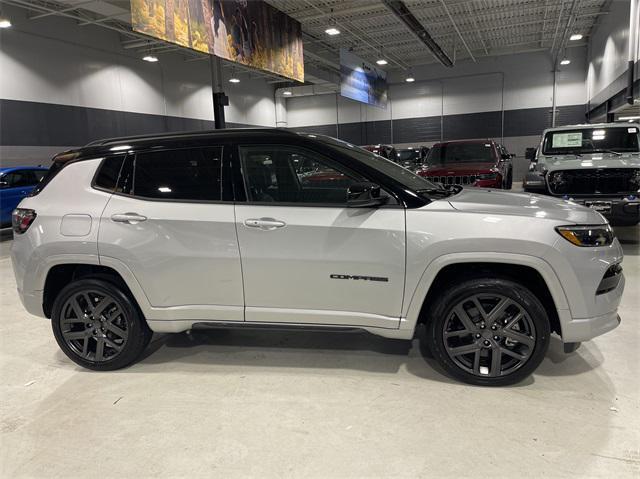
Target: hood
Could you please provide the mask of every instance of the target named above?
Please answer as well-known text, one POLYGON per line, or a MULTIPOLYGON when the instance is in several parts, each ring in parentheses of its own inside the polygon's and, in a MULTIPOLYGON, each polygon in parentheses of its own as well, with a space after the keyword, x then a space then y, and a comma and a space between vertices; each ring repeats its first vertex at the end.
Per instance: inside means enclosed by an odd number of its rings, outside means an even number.
POLYGON ((583 154, 580 158, 573 155, 558 155, 541 157, 541 161, 549 171, 576 169, 603 168, 640 168, 640 155, 637 153, 624 153, 621 155, 617 155, 610 153, 593 153, 591 154, 583 154))
POLYGON ((472 174, 481 172, 485 173, 495 166, 495 162, 490 161, 486 162, 452 163, 430 165, 423 169, 423 172, 428 175, 433 175, 442 176, 458 174, 472 174))
POLYGON ((533 194, 504 192, 490 189, 472 188, 464 188, 461 192, 447 199, 451 206, 459 211, 497 215, 528 216, 534 218, 553 219, 569 224, 606 224, 604 217, 594 210, 563 199, 533 194))

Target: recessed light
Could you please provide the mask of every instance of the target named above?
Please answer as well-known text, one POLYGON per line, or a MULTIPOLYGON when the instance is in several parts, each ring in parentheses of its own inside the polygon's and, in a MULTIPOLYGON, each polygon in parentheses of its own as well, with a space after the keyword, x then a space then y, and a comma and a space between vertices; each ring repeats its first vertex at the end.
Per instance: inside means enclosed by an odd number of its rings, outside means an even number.
POLYGON ((330 27, 325 30, 325 33, 332 36, 340 34, 340 30, 334 27, 330 27))
POLYGON ((239 83, 240 81, 240 79, 236 77, 231 77, 229 80, 229 82, 234 83, 239 83))
POLYGON ((147 55, 143 57, 143 60, 149 62, 157 62, 159 61, 157 57, 152 55, 147 55))
POLYGON ((386 60, 382 58, 378 60, 375 62, 379 65, 386 65, 388 64, 387 60, 386 60))
POLYGON ((583 35, 581 34, 573 34, 570 36, 570 40, 573 41, 581 40, 583 37, 583 35))
POLYGON ((565 58, 566 59, 564 59, 559 63, 562 65, 567 65, 571 63, 571 61, 570 60, 565 58))
POLYGON ((283 95, 286 96, 291 96, 292 94, 292 92, 288 90, 287 90, 283 92, 283 95))
POLYGON ((8 18, 4 17, 0 17, 0 28, 9 28, 12 26, 11 22, 8 18))

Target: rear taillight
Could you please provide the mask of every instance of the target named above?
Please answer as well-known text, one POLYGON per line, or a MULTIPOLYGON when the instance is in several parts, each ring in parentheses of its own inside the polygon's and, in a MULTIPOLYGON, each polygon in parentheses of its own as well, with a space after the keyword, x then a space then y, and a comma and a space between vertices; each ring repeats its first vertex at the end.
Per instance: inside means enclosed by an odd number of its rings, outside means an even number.
POLYGON ((37 216, 35 210, 22 208, 18 208, 13 211, 12 216, 12 225, 13 231, 17 234, 22 234, 26 232, 37 216))

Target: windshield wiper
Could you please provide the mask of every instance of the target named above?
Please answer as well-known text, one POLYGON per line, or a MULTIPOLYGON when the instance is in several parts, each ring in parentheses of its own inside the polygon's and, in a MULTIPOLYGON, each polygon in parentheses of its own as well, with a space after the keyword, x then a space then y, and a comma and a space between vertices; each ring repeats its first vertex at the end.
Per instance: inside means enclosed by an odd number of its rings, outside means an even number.
POLYGON ((595 151, 606 152, 611 153, 616 155, 618 156, 622 156, 622 153, 614 151, 615 150, 603 149, 599 149, 595 151))
POLYGON ((444 186, 444 185, 438 188, 432 188, 422 189, 415 191, 419 194, 426 194, 441 195, 447 197, 459 193, 464 188, 460 185, 448 185, 444 186))

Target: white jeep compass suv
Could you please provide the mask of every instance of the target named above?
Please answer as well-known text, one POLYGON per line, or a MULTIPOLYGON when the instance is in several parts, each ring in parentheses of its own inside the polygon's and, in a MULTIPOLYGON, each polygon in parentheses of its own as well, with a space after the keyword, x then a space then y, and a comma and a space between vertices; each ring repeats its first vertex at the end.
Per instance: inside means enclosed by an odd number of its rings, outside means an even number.
POLYGON ((557 198, 437 185, 377 155, 329 137, 278 130, 226 130, 214 132, 162 135, 104 140, 56 157, 47 179, 14 212, 12 257, 20 297, 28 312, 51 319, 54 335, 61 349, 76 363, 94 370, 113 370, 130 364, 140 356, 154 332, 182 332, 201 324, 361 329, 389 338, 411 339, 418 323, 426 324, 428 346, 446 372, 463 381, 483 385, 506 385, 527 377, 542 362, 552 331, 561 336, 567 350, 619 325, 617 310, 623 290, 622 250, 605 219, 597 211, 557 198))

